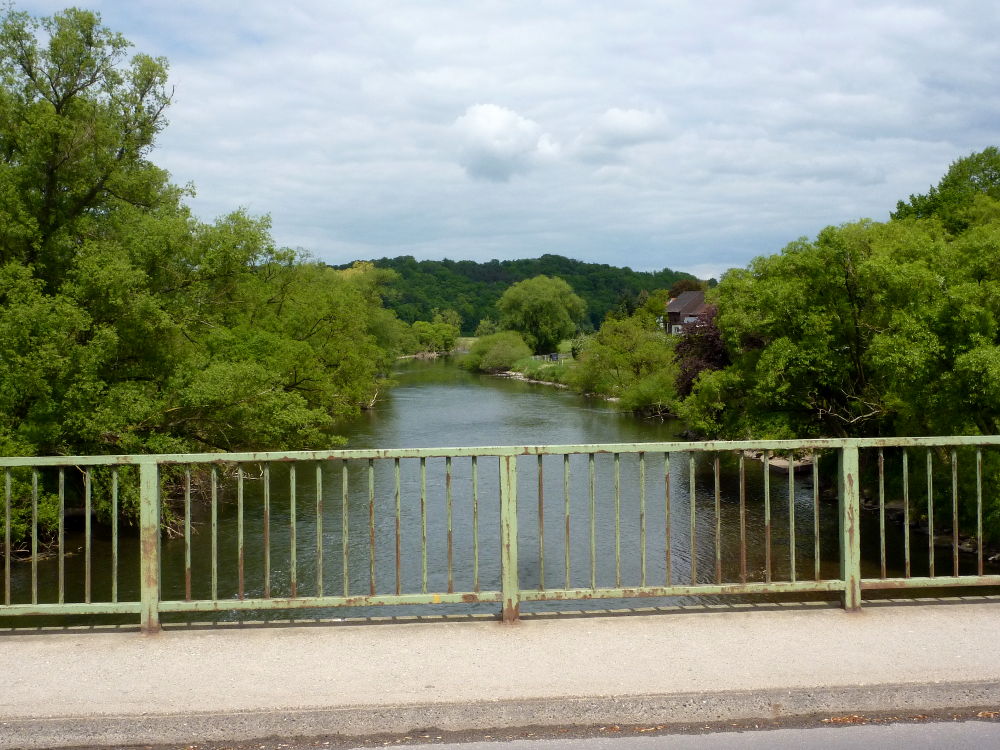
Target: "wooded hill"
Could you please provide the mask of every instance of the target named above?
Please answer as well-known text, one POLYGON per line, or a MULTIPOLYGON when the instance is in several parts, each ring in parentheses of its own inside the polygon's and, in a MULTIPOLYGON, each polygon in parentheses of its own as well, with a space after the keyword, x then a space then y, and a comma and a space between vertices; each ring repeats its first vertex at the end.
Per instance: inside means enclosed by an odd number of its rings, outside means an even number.
POLYGON ((656 272, 635 271, 629 268, 584 262, 547 253, 536 259, 494 260, 484 263, 466 260, 418 261, 410 255, 369 261, 377 267, 394 270, 399 277, 388 285, 385 305, 405 321, 430 320, 434 310, 455 309, 462 318, 462 333, 471 335, 480 320, 486 317, 497 318, 496 302, 510 285, 541 274, 563 278, 587 304, 586 321, 596 330, 609 310, 631 311, 640 292, 668 288, 681 279, 694 279, 693 275, 665 268, 656 272))

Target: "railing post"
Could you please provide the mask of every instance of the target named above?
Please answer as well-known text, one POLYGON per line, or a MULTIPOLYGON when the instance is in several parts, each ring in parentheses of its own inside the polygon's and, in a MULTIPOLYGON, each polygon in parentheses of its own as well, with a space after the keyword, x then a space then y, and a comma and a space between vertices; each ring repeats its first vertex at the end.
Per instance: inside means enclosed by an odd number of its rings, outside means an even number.
POLYGON ((144 462, 139 464, 140 481, 140 567, 141 609, 140 622, 142 631, 146 633, 155 633, 160 630, 159 611, 160 581, 160 506, 158 465, 153 462, 144 462))
POLYGON ((519 616, 519 601, 520 597, 518 576, 517 521, 517 483, 516 456, 500 456, 500 522, 501 564, 502 622, 507 623, 515 623, 519 616))
POLYGON ((857 612, 861 606, 861 565, 860 542, 860 484, 858 450, 857 446, 843 446, 839 454, 838 491, 840 518, 840 547, 841 577, 846 585, 841 598, 844 609, 857 612))

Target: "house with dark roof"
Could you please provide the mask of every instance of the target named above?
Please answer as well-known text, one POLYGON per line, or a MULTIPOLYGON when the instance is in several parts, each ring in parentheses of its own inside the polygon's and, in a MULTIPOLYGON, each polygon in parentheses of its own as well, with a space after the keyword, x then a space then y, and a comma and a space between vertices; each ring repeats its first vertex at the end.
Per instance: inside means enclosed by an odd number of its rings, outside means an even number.
POLYGON ((668 333, 675 334, 683 334, 688 326, 701 321, 707 313, 708 309, 703 291, 685 291, 675 298, 669 300, 666 310, 667 314, 666 327, 668 333))

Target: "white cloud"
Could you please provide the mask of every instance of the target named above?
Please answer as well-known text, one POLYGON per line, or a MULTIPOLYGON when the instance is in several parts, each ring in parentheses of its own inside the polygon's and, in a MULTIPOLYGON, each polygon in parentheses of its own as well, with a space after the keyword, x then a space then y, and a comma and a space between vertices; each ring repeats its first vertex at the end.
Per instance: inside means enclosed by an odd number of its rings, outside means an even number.
MULTIPOLYGON (((192 208, 206 220, 241 205, 272 215, 276 242, 306 248, 329 262, 411 253, 430 258, 522 257, 551 252, 638 268, 725 269, 831 225, 865 216, 884 219, 897 201, 936 182, 955 158, 1000 142, 1000 93, 990 72, 1000 69, 1000 4, 965 1, 836 0, 702 3, 678 0, 666 14, 659 0, 618 3, 539 3, 526 0, 460 4, 301 0, 279 4, 262 0, 88 0, 108 25, 136 43, 137 50, 169 57, 176 97, 153 160, 199 190, 192 208)), ((40 15, 64 7, 58 0, 19 0, 18 7, 40 15)))
POLYGON ((666 119, 660 112, 653 112, 637 109, 623 109, 614 107, 605 111, 598 120, 592 136, 599 142, 611 147, 641 143, 664 138, 666 119))
POLYGON ((455 120, 454 127, 461 139, 460 162, 471 178, 500 182, 508 181, 513 174, 528 172, 541 158, 551 159, 559 154, 558 144, 533 121, 520 115, 513 110, 493 104, 477 104, 467 108, 464 114, 455 120))
MULTIPOLYGON (((632 108, 611 107, 605 110, 574 139, 572 150, 576 157, 584 163, 598 165, 593 176, 603 180, 617 171, 607 169, 607 165, 624 165, 631 161, 641 163, 648 160, 648 154, 637 154, 637 147, 664 141, 668 137, 666 117, 661 112, 632 108)), ((625 172, 633 172, 628 166, 623 166, 625 172)))

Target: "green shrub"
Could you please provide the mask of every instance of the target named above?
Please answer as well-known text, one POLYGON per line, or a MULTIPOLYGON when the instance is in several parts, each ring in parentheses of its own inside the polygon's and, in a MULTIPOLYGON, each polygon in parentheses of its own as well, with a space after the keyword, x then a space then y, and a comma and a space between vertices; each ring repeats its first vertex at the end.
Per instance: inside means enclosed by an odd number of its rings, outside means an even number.
POLYGON ((487 372, 497 372, 511 369, 515 362, 526 357, 530 357, 531 351, 520 335, 513 331, 503 331, 491 335, 480 337, 470 349, 469 355, 462 361, 462 366, 472 370, 487 372))

